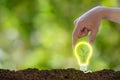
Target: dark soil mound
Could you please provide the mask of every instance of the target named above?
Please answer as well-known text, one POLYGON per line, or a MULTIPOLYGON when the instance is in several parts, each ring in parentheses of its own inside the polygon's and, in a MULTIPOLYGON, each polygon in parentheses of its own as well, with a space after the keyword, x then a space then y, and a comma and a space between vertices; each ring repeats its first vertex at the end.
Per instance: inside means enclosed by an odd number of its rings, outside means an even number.
POLYGON ((62 69, 46 70, 30 69, 15 71, 6 70, 0 69, 0 80, 120 80, 120 71, 106 70, 99 71, 90 73, 83 73, 82 71, 73 69, 62 69))

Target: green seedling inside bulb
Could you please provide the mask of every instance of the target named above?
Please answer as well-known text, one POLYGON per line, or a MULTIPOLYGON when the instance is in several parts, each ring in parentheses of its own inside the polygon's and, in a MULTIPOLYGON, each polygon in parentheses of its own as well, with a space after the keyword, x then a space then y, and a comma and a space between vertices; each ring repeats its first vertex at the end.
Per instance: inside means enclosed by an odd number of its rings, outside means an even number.
POLYGON ((78 63, 80 66, 80 70, 85 71, 87 71, 87 67, 89 63, 89 61, 92 55, 92 48, 90 44, 86 42, 79 42, 75 47, 74 52, 77 59, 78 63))

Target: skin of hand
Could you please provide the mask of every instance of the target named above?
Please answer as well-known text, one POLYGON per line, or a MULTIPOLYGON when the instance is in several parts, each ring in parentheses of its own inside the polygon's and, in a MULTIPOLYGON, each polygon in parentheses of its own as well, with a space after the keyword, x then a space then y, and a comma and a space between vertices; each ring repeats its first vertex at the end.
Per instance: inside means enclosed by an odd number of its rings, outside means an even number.
POLYGON ((102 6, 98 6, 94 8, 92 8, 92 9, 88 11, 84 14, 78 18, 74 21, 74 25, 75 25, 72 36, 72 41, 73 49, 75 47, 77 40, 77 39, 88 35, 89 31, 90 32, 89 43, 92 44, 95 38, 98 31, 101 20, 103 17, 102 15, 104 14, 102 13, 103 7, 102 6))

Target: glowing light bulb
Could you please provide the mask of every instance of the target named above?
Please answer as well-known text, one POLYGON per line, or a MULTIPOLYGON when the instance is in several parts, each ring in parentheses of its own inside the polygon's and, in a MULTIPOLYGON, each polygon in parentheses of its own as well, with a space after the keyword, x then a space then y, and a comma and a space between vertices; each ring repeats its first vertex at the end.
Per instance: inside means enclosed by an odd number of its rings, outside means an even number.
POLYGON ((87 67, 89 63, 89 61, 92 55, 92 48, 90 44, 86 42, 81 42, 77 43, 77 45, 75 47, 74 52, 77 59, 78 63, 80 66, 80 70, 84 71, 84 72, 88 71, 87 67))

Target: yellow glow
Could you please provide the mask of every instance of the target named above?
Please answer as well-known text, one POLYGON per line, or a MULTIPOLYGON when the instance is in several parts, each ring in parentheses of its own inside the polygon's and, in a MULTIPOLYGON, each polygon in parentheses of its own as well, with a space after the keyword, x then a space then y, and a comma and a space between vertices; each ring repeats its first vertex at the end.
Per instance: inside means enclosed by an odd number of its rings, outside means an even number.
POLYGON ((78 44, 75 46, 74 53, 77 59, 79 65, 82 66, 87 66, 89 63, 89 61, 92 55, 92 48, 90 44, 86 42, 83 41, 83 42, 76 43, 78 44), (89 51, 88 54, 88 56, 86 58, 84 63, 82 63, 81 58, 80 60, 81 56, 80 58, 78 54, 83 54, 81 53, 77 53, 77 48, 82 45, 83 45, 87 47, 89 51))

